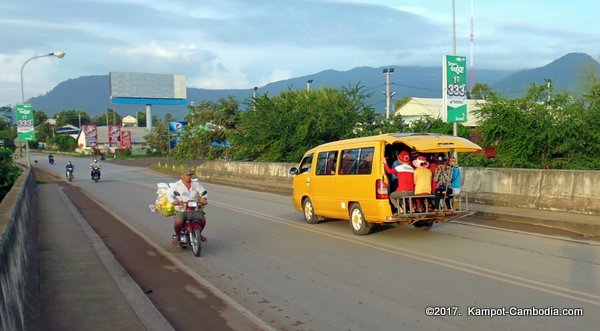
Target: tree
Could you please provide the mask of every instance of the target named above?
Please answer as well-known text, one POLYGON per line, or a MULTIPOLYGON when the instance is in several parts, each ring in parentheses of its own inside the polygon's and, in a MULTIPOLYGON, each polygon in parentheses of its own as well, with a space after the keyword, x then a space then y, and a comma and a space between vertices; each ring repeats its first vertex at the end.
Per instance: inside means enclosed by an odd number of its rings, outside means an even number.
POLYGON ((394 103, 394 110, 396 110, 400 108, 410 101, 412 99, 409 97, 404 97, 398 100, 394 103))
POLYGON ((14 144, 13 142, 17 134, 14 126, 10 126, 10 123, 1 118, 0 119, 0 139, 5 141, 4 142, 5 147, 9 147, 12 149, 14 148, 14 144))
MULTIPOLYGON (((135 114, 136 119, 138 124, 137 123, 138 127, 146 127, 146 112, 142 111, 137 111, 135 114)), ((157 123, 157 121, 154 122, 157 123)))
POLYGON ((74 126, 79 127, 81 121, 81 125, 89 124, 92 122, 91 118, 89 114, 82 110, 68 110, 59 112, 56 116, 56 126, 59 127, 69 124, 74 126))
POLYGON ((14 151, 4 147, 0 147, 0 202, 10 190, 14 183, 17 179, 21 172, 19 168, 14 165, 12 156, 14 151))
POLYGON ((469 96, 469 99, 473 99, 486 100, 494 93, 495 93, 491 87, 486 83, 475 83, 471 89, 469 96))
POLYGON ((375 115, 372 107, 365 102, 368 95, 362 92, 362 88, 356 86, 343 89, 323 88, 312 90, 284 91, 277 97, 271 98, 267 95, 258 96, 251 101, 250 110, 242 114, 242 120, 237 130, 231 135, 232 145, 232 153, 235 159, 251 161, 284 162, 297 162, 306 150, 322 143, 353 137, 362 132, 355 130, 361 122, 368 127, 374 122, 375 115))
POLYGON ((93 123, 97 124, 99 126, 104 126, 114 124, 120 125, 122 121, 122 117, 119 114, 119 113, 114 110, 108 107, 107 112, 100 114, 94 118, 93 123), (108 122, 107 120, 108 117, 108 122))
POLYGON ((154 150, 158 151, 162 154, 166 154, 168 150, 169 146, 168 145, 168 141, 167 130, 165 122, 157 122, 152 131, 144 137, 145 140, 148 144, 150 150, 154 150))
POLYGON ((556 93, 548 102, 548 91, 545 85, 532 85, 523 99, 508 100, 495 95, 477 112, 481 120, 479 129, 482 134, 482 146, 494 146, 496 150, 496 158, 491 162, 492 166, 502 167, 594 169, 600 166, 600 148, 597 143, 600 138, 596 125, 600 122, 600 113, 590 102, 587 110, 584 102, 564 93, 556 93))
POLYGON ((184 118, 189 124, 184 128, 184 132, 179 144, 174 151, 174 155, 181 160, 201 157, 209 159, 229 159, 229 148, 222 146, 229 143, 229 133, 237 129, 241 119, 240 114, 239 105, 231 96, 226 99, 220 99, 217 103, 206 101, 190 107, 190 113, 184 118))
POLYGON ((76 147, 77 147, 77 143, 76 139, 70 136, 66 135, 58 135, 48 140, 55 146, 55 148, 59 150, 59 151, 70 152, 75 151, 76 147))
POLYGON ((48 117, 45 112, 36 110, 33 111, 34 122, 34 126, 36 127, 44 123, 48 120, 48 117))

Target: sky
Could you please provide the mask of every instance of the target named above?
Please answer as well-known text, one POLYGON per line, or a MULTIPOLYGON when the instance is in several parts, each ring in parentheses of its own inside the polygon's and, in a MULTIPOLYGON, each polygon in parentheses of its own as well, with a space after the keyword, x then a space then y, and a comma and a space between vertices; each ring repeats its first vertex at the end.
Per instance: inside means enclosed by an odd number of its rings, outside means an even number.
POLYGON ((106 75, 110 72, 130 72, 186 75, 188 87, 212 89, 250 89, 285 79, 306 76, 330 69, 345 71, 358 67, 412 66, 441 66, 442 55, 454 53, 466 56, 473 69, 496 69, 516 70, 541 67, 568 53, 581 52, 600 59, 600 3, 596 0, 453 0, 439 0, 113 0, 0 0, 0 106, 21 103, 22 91, 26 99, 47 93, 62 81, 90 75, 106 75), (67 54, 61 59, 49 55, 26 62, 34 56, 45 55, 60 50, 67 54), (473 43, 471 43, 471 17, 473 17, 473 43))

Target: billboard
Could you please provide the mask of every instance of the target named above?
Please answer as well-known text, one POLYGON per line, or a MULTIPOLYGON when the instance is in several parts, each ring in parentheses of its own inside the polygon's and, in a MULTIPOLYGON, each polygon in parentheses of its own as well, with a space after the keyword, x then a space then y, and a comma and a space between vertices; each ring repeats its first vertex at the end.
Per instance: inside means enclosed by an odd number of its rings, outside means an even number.
POLYGON ((131 138, 131 131, 121 131, 121 147, 124 148, 130 148, 132 147, 131 138))
POLYGON ((35 141, 35 134, 34 123, 33 112, 31 104, 16 104, 17 125, 17 129, 18 137, 20 141, 35 141))
POLYGON ((186 76, 179 74, 161 74, 139 73, 115 72, 109 72, 109 87, 111 99, 119 98, 150 99, 187 99, 186 80, 186 76))
POLYGON ((443 71, 443 99, 445 118, 447 122, 467 122, 467 88, 466 57, 462 56, 456 56, 446 55, 444 56, 443 71))
POLYGON ((171 121, 168 123, 169 133, 168 131, 169 139, 169 147, 172 149, 176 147, 179 144, 180 138, 183 133, 184 126, 188 125, 188 121, 171 121))
POLYGON ((95 147, 98 145, 97 130, 97 125, 93 124, 86 124, 88 125, 83 125, 83 129, 84 135, 85 136, 86 146, 91 147, 95 147))
POLYGON ((108 128, 108 132, 109 146, 112 147, 120 147, 120 139, 121 135, 120 130, 121 129, 120 125, 109 125, 108 128))

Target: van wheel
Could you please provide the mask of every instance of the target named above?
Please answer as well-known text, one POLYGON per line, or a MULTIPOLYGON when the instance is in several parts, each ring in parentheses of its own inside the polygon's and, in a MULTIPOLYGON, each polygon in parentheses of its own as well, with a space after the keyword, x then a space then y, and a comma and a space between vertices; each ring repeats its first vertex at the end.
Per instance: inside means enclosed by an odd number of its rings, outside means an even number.
POLYGON ((420 221, 413 223, 413 225, 417 230, 426 231, 430 230, 432 228, 433 224, 433 222, 429 221, 420 221))
POLYGON ((314 208, 310 199, 311 198, 305 198, 303 202, 303 211, 305 219, 308 224, 314 224, 318 223, 318 218, 315 214, 314 212, 314 208))
POLYGON ((360 206, 358 203, 352 205, 350 212, 350 221, 354 234, 359 235, 364 235, 369 234, 372 228, 372 224, 369 223, 365 220, 364 215, 360 206))

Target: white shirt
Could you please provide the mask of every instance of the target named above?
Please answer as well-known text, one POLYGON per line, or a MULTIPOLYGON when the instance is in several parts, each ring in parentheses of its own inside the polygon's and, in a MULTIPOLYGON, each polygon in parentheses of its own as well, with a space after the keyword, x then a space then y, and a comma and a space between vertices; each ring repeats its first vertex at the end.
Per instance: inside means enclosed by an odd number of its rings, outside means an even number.
POLYGON ((202 193, 206 189, 197 181, 192 180, 191 185, 189 191, 188 189, 181 180, 177 181, 177 182, 170 184, 167 194, 168 199, 172 203, 176 201, 181 201, 186 202, 192 200, 199 201, 202 193), (179 197, 175 196, 174 192, 179 192, 179 197))

